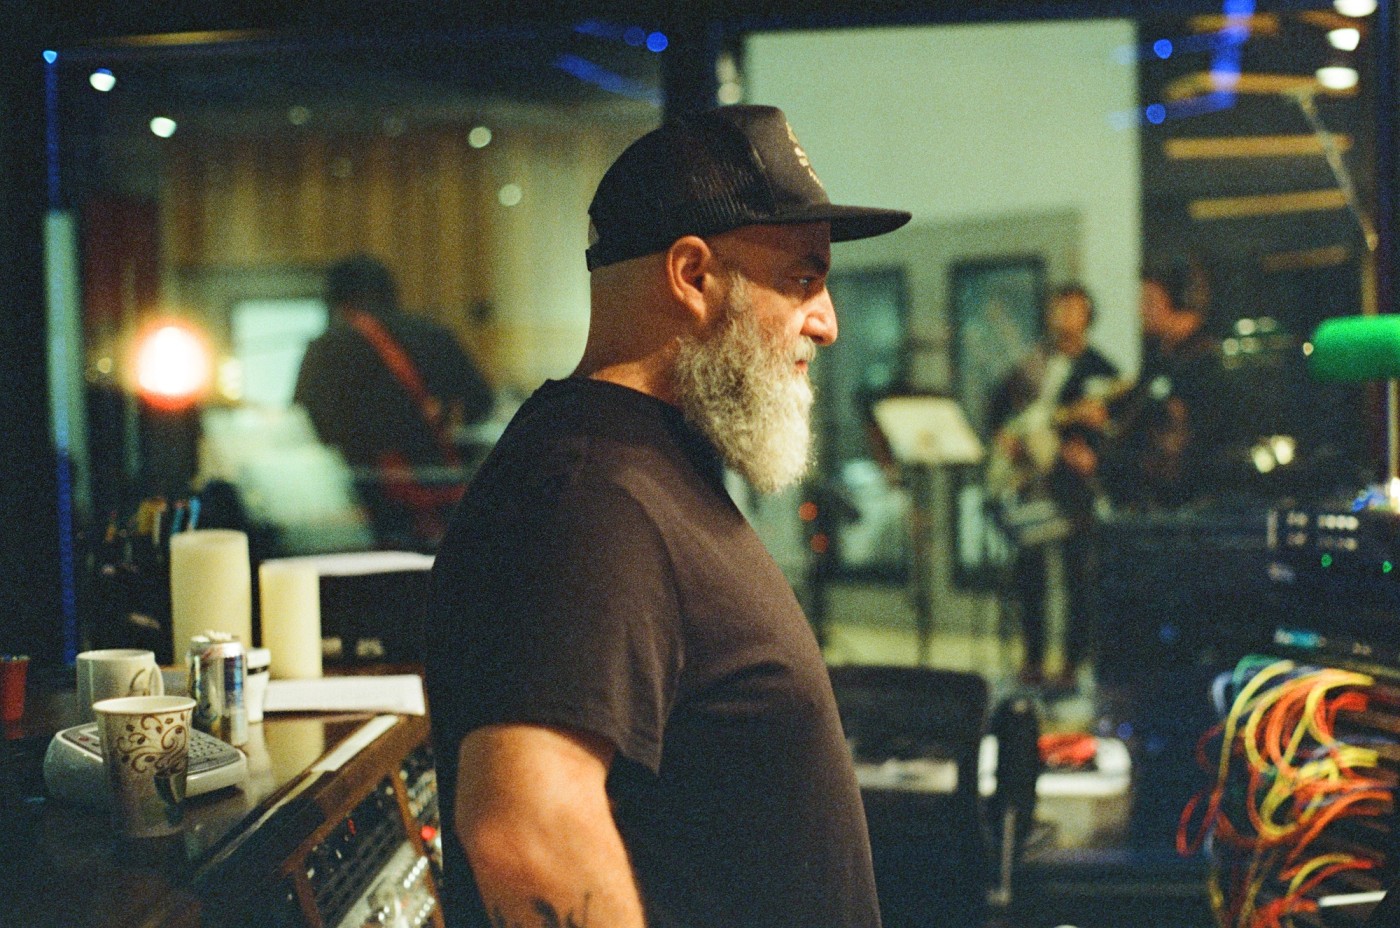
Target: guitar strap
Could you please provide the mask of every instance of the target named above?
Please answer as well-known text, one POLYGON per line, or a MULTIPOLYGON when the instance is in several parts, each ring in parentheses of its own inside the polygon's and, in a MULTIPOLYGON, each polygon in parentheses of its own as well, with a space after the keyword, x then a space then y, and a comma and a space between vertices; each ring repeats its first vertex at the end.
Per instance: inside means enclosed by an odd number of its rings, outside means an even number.
MULTIPOLYGON (((347 321, 375 350, 387 369, 410 397, 437 444, 444 467, 457 467, 462 462, 449 434, 438 404, 429 393, 420 372, 407 352, 378 318, 362 310, 351 310, 346 313, 347 321)), ((437 538, 445 528, 444 512, 462 497, 464 486, 435 486, 422 484, 415 478, 413 468, 402 451, 390 450, 380 454, 379 466, 383 480, 382 490, 386 496, 409 509, 414 515, 416 535, 425 538, 437 538)))
POLYGON ((364 310, 352 310, 346 313, 348 322, 374 348, 386 367, 414 402, 423 420, 432 433, 446 466, 457 466, 460 462, 455 446, 446 432, 443 419, 426 387, 419 370, 406 351, 379 320, 364 310))

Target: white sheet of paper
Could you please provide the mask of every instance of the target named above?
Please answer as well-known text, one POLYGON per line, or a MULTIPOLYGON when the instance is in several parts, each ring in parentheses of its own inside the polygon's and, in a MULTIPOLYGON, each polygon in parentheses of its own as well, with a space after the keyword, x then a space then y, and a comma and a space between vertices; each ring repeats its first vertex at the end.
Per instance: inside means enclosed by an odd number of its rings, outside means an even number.
POLYGON ((937 465, 979 463, 984 455, 983 444, 970 427, 961 409, 954 400, 944 397, 920 396, 897 396, 880 400, 873 409, 877 423, 889 442, 893 453, 900 463, 937 465))
POLYGON ((956 762, 950 760, 927 758, 904 760, 888 760, 882 763, 856 763, 855 768, 858 785, 863 789, 893 790, 922 793, 951 794, 957 791, 958 769, 956 762))
POLYGON ((264 712, 345 711, 385 712, 421 716, 427 712, 421 677, 413 674, 330 676, 316 679, 269 680, 264 703, 264 712))
POLYGON ((414 552, 390 551, 369 551, 288 557, 277 561, 311 567, 321 576, 352 576, 395 572, 426 571, 432 568, 433 556, 414 552))

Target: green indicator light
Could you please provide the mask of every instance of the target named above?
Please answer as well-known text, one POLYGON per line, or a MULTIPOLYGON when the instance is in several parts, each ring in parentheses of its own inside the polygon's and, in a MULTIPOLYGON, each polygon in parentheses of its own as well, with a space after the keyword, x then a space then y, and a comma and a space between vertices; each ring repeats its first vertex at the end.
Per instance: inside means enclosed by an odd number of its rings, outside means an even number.
POLYGON ((1333 562, 1333 558, 1331 554, 1323 554, 1321 557, 1321 566, 1325 568, 1331 566, 1333 562))
POLYGON ((1382 565, 1382 569, 1383 573, 1388 573, 1392 572, 1393 568, 1393 563, 1390 561, 1385 561, 1382 565))

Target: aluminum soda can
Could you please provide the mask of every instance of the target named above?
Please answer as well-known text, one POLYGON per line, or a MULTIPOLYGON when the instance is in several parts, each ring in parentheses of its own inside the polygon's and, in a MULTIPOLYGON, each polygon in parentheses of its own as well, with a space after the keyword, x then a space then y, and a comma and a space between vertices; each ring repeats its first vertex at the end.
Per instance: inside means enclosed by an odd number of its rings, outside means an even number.
POLYGON ((187 658, 190 697, 196 701, 192 722, 196 728, 235 746, 247 743, 248 725, 245 698, 246 652, 242 644, 234 637, 225 633, 207 632, 192 637, 187 658))

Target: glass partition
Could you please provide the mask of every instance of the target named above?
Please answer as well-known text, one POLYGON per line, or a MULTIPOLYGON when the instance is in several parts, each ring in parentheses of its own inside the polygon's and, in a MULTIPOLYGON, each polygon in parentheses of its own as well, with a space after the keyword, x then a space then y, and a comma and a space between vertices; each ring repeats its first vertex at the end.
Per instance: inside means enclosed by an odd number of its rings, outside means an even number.
MULTIPOLYGON (((1092 822, 1060 821, 1061 839, 1166 853, 1196 733, 1208 726, 1207 679, 1268 636, 1263 538, 1268 510, 1288 500, 1346 500, 1375 479, 1363 393, 1308 381, 1302 348, 1320 320, 1375 309, 1377 67, 1373 15, 1344 16, 1329 5, 1226 3, 1185 15, 735 32, 715 71, 721 99, 783 106, 834 200, 909 208, 915 221, 894 235, 836 246, 831 281, 843 338, 814 364, 818 462, 806 487, 763 499, 734 482, 735 494, 798 589, 831 662, 924 663, 982 672, 998 694, 1035 692, 1056 725, 1079 726, 1133 747, 1134 798, 1107 800, 1092 822), (986 451, 982 462, 930 466, 892 453, 918 443, 881 432, 880 401, 914 394, 952 398, 986 451), (1048 378, 1065 318, 1082 311, 1101 367, 1084 375, 1073 398, 1100 404, 1095 419, 1048 378), (1182 314, 1198 317, 1188 364, 1163 360, 1182 314), (1065 467, 1079 468, 1072 499, 1049 489, 1065 467)), ((141 571, 171 525, 234 526, 249 531, 255 558, 367 548, 434 550, 443 513, 525 395, 575 366, 587 331, 586 207, 598 177, 624 146, 661 119, 661 68, 668 36, 629 23, 593 22, 374 41, 234 34, 145 37, 56 50, 48 66, 50 323, 55 426, 72 452, 80 590, 103 571, 141 571), (426 452, 385 462, 337 440, 310 398, 308 348, 350 322, 329 301, 328 272, 340 282, 392 279, 398 335, 427 332, 461 402, 428 406, 406 376, 376 387, 355 372, 333 405, 343 423, 375 421, 375 398, 399 391, 394 423, 431 420, 426 452)), ((145 643, 153 628, 128 626, 105 638, 86 628, 79 645, 145 643)), ((371 322, 361 348, 397 368, 371 322)), ((81 613, 142 616, 127 600, 81 613)), ((122 596, 159 598, 159 589, 128 584, 122 596)))
POLYGON ((164 523, 191 519, 248 528, 260 557, 364 548, 432 549, 441 530, 440 516, 518 401, 546 378, 568 374, 581 352, 587 325, 586 208, 600 174, 623 147, 660 119, 660 60, 668 37, 632 24, 594 20, 555 26, 439 33, 398 40, 298 40, 258 34, 196 34, 132 38, 54 51, 48 66, 52 181, 56 195, 48 246, 63 285, 53 289, 52 321, 77 337, 56 358, 56 391, 73 424, 75 502, 89 552, 106 537, 150 532, 137 518, 144 502, 164 523), (356 255, 337 291, 387 283, 393 288, 390 342, 406 343, 430 394, 451 393, 460 408, 425 408, 407 370, 382 383, 365 373, 378 365, 345 348, 343 307, 328 305, 328 271, 356 255), (416 420, 417 438, 389 419, 416 420), (323 351, 304 363, 308 346, 320 337, 323 351), (393 404, 374 398, 397 390, 393 404))
MULTIPOLYGON (((1104 460, 1092 483, 1096 509, 1124 517, 1262 509, 1283 498, 1351 493, 1371 479, 1361 394, 1307 381, 1302 346, 1318 323, 1327 317, 1373 310, 1375 64, 1370 17, 1341 16, 1330 4, 1276 13, 1228 3, 1195 15, 750 33, 741 60, 747 98, 782 103, 834 197, 909 208, 916 218, 900 234, 836 247, 837 271, 902 279, 902 337, 879 349, 902 360, 897 373, 880 364, 826 370, 821 494, 838 505, 836 537, 860 531, 863 514, 847 504, 858 495, 871 513, 907 506, 907 487, 888 480, 882 494, 869 487, 884 449, 879 436, 853 450, 850 427, 875 375, 886 392, 938 393, 955 398, 987 447, 990 466, 948 468, 946 498, 925 501, 930 516, 953 527, 931 556, 947 581, 939 600, 950 625, 968 627, 1004 585, 1020 534, 1050 538, 1064 530, 1062 513, 987 489, 1008 419, 993 416, 994 394, 1046 339, 1041 309, 1056 288, 1080 285, 1094 305, 1088 342, 1106 363, 1099 385, 1110 408, 1094 449, 1104 460), (1207 451, 1162 495, 1137 493, 1146 476, 1109 467, 1167 404, 1149 396, 1160 338, 1143 331, 1143 275, 1166 279, 1180 304, 1204 318, 1195 346, 1203 408, 1193 426, 1207 451)), ((887 308, 843 286, 841 311, 854 338, 887 308)))
POLYGON ((1127 849, 1168 868, 1177 820, 1198 781, 1190 764, 1196 738, 1216 721, 1207 695, 1215 677, 1269 644, 1287 592, 1270 572, 1270 511, 1297 501, 1344 510, 1377 480, 1365 390, 1318 383, 1307 377, 1305 351, 1311 332, 1328 317, 1375 311, 1377 65, 1373 13, 1347 17, 1326 3, 1280 11, 1231 2, 1190 15, 763 32, 747 35, 741 64, 749 99, 782 104, 834 199, 909 208, 915 220, 897 234, 833 248, 841 335, 870 340, 860 364, 819 357, 821 478, 785 511, 762 510, 764 532, 785 539, 804 502, 809 545, 792 564, 833 663, 922 663, 984 674, 999 697, 1031 699, 1048 731, 1097 737, 1099 772, 1121 761, 1121 778, 1085 816, 1037 823, 1040 860, 1100 863, 1127 849), (888 467, 889 448, 918 447, 909 437, 854 428, 882 398, 924 394, 953 399, 985 448, 980 463, 941 463, 914 454, 888 467), (902 571, 854 571, 854 556, 884 515, 902 513, 902 571), (899 280, 897 315, 872 281, 899 280), (885 341, 887 317, 902 321, 896 341, 885 341))
MULTIPOLYGON (((1181 298, 1205 313, 1215 410, 1211 481, 1188 493, 1197 511, 1262 506, 1285 495, 1323 496, 1369 479, 1359 397, 1306 383, 1298 348, 1320 319, 1371 307, 1375 85, 1370 17, 1344 17, 1329 6, 1280 12, 1202 4, 1200 15, 738 33, 717 66, 721 99, 781 104, 835 199, 910 208, 915 222, 894 236, 837 246, 833 290, 845 319, 841 345, 817 365, 819 462, 807 492, 772 501, 739 494, 818 617, 842 607, 812 584, 843 578, 896 588, 932 574, 937 612, 970 641, 949 663, 976 663, 1016 544, 977 467, 954 467, 926 482, 902 476, 873 424, 873 407, 886 395, 935 392, 955 398, 989 450, 997 446, 987 396, 1041 336, 1040 301, 1058 286, 1081 283, 1096 304, 1090 341, 1116 372, 1103 388, 1144 387, 1139 274, 1164 269, 1185 282, 1181 298), (998 326, 996 282, 1016 283, 1013 324, 998 326)), ((391 275, 403 314, 439 326, 489 388, 489 399, 444 418, 453 452, 410 464, 411 483, 429 499, 450 499, 525 394, 575 365, 587 327, 586 204, 599 175, 622 147, 661 118, 660 70, 669 37, 635 25, 598 21, 420 36, 407 40, 305 40, 257 34, 150 36, 57 50, 48 72, 55 203, 49 226, 53 331, 55 392, 73 443, 77 516, 87 556, 107 538, 150 531, 150 512, 189 523, 189 500, 199 499, 201 525, 246 525, 260 557, 379 546, 433 550, 441 520, 376 521, 385 469, 331 440, 297 388, 307 348, 334 318, 326 302, 326 271, 353 254, 375 257, 391 275)), ((1105 500, 1124 517, 1145 512, 1134 499, 1105 500)), ((399 419, 425 416, 409 390, 399 419)))

